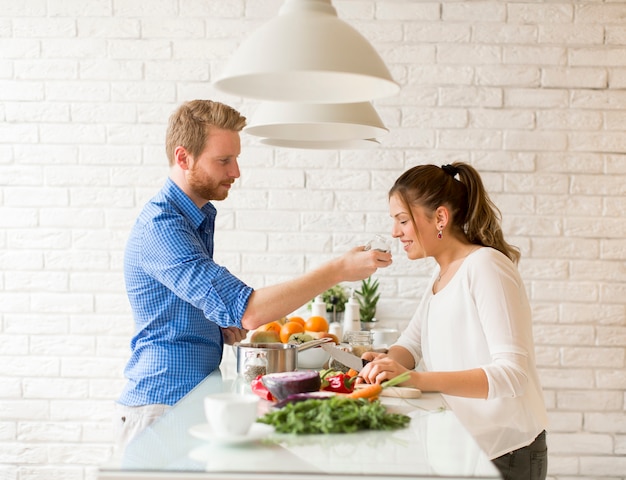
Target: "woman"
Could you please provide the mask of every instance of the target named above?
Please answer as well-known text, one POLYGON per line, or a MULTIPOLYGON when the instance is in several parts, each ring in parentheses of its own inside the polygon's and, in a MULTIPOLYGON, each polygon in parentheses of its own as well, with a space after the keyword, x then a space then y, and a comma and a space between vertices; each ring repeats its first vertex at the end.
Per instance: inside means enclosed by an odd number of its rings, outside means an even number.
POLYGON ((507 479, 546 479, 547 451, 545 439, 547 416, 535 364, 530 307, 516 264, 520 256, 519 250, 505 242, 500 225, 500 213, 488 197, 478 172, 468 164, 459 162, 441 167, 426 165, 413 167, 398 178, 389 194, 390 214, 393 220, 393 237, 400 240, 409 259, 433 257, 439 265, 411 322, 387 354, 365 353, 364 358, 372 361, 359 373, 365 381, 372 383, 391 378, 410 369, 412 378, 405 384, 427 391, 440 392, 452 410, 507 479), (421 360, 424 369, 414 370, 421 360))

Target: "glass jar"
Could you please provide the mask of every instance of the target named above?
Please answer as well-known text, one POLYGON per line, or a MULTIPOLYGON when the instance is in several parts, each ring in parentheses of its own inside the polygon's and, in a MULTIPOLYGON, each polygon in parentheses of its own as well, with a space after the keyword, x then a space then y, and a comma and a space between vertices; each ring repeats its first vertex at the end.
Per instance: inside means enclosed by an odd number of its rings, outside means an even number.
POLYGON ((361 357, 364 352, 373 350, 373 337, 372 332, 368 331, 350 331, 345 333, 346 340, 351 347, 353 354, 359 357, 361 357))
POLYGON ((267 354, 263 351, 258 352, 246 352, 243 368, 241 370, 245 381, 249 383, 259 375, 265 375, 267 372, 267 354))

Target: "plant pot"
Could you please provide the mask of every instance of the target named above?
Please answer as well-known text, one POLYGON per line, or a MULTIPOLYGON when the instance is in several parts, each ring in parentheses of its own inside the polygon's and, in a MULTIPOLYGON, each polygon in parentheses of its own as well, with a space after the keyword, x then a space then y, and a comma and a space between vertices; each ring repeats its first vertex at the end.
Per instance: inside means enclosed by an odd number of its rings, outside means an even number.
POLYGON ((377 327, 378 326, 378 322, 377 321, 373 321, 367 322, 361 321, 361 330, 369 331, 377 327))

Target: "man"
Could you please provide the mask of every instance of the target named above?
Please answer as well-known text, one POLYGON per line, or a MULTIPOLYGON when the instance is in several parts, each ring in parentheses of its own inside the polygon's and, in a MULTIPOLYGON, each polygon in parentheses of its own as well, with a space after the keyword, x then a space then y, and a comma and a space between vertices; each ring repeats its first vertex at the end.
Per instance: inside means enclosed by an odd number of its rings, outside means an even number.
POLYGON ((146 204, 131 231, 126 250, 124 267, 127 291, 137 329, 131 343, 132 354, 125 371, 128 382, 119 398, 116 415, 122 445, 153 421, 220 365, 224 343, 231 344, 244 338, 247 331, 289 314, 322 292, 342 281, 358 281, 391 264, 391 254, 358 247, 310 272, 288 282, 255 290, 213 261, 215 209, 212 201, 225 200, 233 183, 239 176, 240 132, 245 125, 246 118, 229 106, 208 100, 195 100, 184 104, 171 116, 166 134, 166 150, 170 167, 169 177, 160 192, 146 204))

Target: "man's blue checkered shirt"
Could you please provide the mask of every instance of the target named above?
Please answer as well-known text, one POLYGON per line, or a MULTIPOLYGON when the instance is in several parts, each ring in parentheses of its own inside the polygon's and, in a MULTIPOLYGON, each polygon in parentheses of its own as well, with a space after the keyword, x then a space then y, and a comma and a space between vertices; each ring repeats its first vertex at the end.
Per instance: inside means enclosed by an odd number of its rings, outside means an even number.
POLYGON ((153 404, 173 405, 219 365, 223 349, 223 340, 220 327, 234 326, 241 327, 241 319, 248 302, 252 289, 213 261, 215 207, 209 203, 200 210, 190 198, 169 178, 164 187, 144 208, 131 231, 125 253, 124 269, 127 292, 136 325, 135 334, 131 341, 132 354, 124 372, 128 380, 118 403, 130 406, 153 404))

